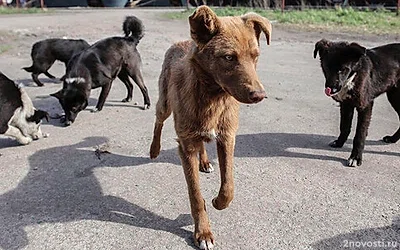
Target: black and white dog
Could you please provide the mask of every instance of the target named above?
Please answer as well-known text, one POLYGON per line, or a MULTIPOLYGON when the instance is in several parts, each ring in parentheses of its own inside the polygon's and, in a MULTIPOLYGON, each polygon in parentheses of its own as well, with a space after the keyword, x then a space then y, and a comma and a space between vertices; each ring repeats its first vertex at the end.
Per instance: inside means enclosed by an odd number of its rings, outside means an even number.
POLYGON ((67 69, 66 77, 63 82, 63 88, 59 91, 51 95, 59 99, 59 101, 65 113, 65 125, 69 125, 74 122, 78 113, 87 107, 91 89, 100 87, 102 88, 96 108, 91 111, 96 112, 101 110, 109 93, 113 80, 117 77, 124 83, 127 89, 127 96, 121 101, 126 102, 131 101, 133 96, 133 85, 130 81, 129 77, 131 77, 141 90, 144 98, 144 109, 150 108, 150 101, 147 89, 144 83, 140 68, 141 66, 141 57, 136 47, 143 35, 144 29, 142 22, 137 18, 133 16, 128 16, 123 23, 123 30, 126 37, 111 37, 99 41, 81 53, 74 56, 69 63, 67 69))
MULTIPOLYGON (((39 81, 38 76, 43 73, 50 78, 56 78, 48 72, 49 68, 53 65, 56 60, 58 60, 64 63, 66 67, 69 61, 73 55, 81 52, 91 46, 87 42, 81 39, 63 39, 53 38, 36 42, 32 47, 31 54, 32 62, 32 66, 22 68, 25 70, 32 73, 32 78, 39 87, 44 85, 39 81)), ((62 81, 65 76, 61 77, 62 81)))
MULTIPOLYGON (((358 114, 356 131, 353 143, 353 148, 348 161, 349 166, 362 165, 362 156, 371 118, 374 99, 384 93, 386 93, 388 100, 400 118, 400 43, 394 44, 390 44, 368 49, 356 43, 340 42, 333 42, 323 39, 315 43, 314 59, 319 53, 322 70, 326 79, 325 84, 325 94, 340 103, 340 134, 337 140, 333 141, 330 146, 336 148, 342 147, 346 141, 350 133, 354 111, 357 110, 358 114)), ((394 134, 383 137, 383 141, 387 143, 396 143, 400 138, 400 127, 394 134)))
POLYGON ((44 111, 35 109, 30 98, 25 91, 25 90, 15 84, 15 83, 0 72, 0 134, 16 138, 19 143, 24 144, 29 144, 32 140, 36 140, 43 137, 47 137, 48 135, 42 133, 40 128, 41 120, 44 118, 48 119, 48 113, 44 111))

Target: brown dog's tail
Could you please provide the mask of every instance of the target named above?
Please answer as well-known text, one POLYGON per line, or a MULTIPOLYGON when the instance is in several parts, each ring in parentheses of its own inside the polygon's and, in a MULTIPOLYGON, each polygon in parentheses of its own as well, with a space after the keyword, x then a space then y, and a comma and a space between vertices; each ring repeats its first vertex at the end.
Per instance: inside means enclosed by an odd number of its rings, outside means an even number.
POLYGON ((125 37, 128 38, 138 44, 140 40, 144 35, 144 26, 141 20, 134 16, 127 16, 124 21, 123 24, 123 30, 125 34, 125 37))

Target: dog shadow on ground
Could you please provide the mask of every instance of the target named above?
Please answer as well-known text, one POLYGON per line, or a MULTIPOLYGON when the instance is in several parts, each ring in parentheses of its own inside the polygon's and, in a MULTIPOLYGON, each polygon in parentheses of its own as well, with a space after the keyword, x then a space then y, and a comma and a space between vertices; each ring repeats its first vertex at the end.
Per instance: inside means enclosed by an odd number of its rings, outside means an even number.
POLYGON ((125 102, 109 99, 111 100, 106 100, 104 106, 113 107, 129 107, 138 109, 143 110, 144 110, 144 107, 143 102, 141 99, 139 102, 135 101, 125 102))
MULTIPOLYGON (((36 96, 36 98, 32 100, 33 103, 36 109, 40 109, 45 111, 49 113, 49 120, 47 121, 44 120, 41 122, 51 124, 52 126, 61 127, 65 127, 64 123, 61 120, 64 114, 64 112, 57 98, 53 97, 49 95, 39 95, 41 96, 36 96)), ((97 103, 98 99, 90 97, 88 101, 88 107, 84 110, 80 112, 91 112, 91 109, 93 109, 97 103)), ((129 104, 124 105, 121 101, 121 103, 120 107, 124 107, 133 106, 129 104)), ((118 105, 109 104, 106 102, 105 106, 116 106, 118 105)), ((79 114, 77 119, 80 119, 79 114)), ((98 114, 93 114, 96 115, 98 114)))
POLYGON ((93 172, 96 168, 107 167, 119 167, 136 166, 149 163, 150 159, 142 157, 132 157, 115 154, 96 154, 94 148, 107 142, 105 137, 90 137, 79 143, 72 145, 39 150, 29 157, 30 168, 26 176, 15 189, 0 195, 0 233, 0 249, 20 249, 27 246, 29 241, 24 227, 46 223, 59 223, 83 220, 95 220, 126 224, 132 226, 164 231, 174 234, 186 240, 188 244, 193 247, 192 238, 192 232, 181 228, 192 224, 192 217, 188 214, 183 214, 172 220, 156 214, 122 198, 104 194, 100 185, 93 172))
MULTIPOLYGON (((53 97, 49 95, 41 95, 35 97, 32 101, 36 109, 40 109, 45 111, 49 113, 50 117, 49 121, 43 121, 43 123, 48 123, 53 126, 60 127, 65 127, 65 126, 60 119, 64 113, 64 112, 57 98, 53 97)), ((123 103, 121 97, 121 101, 107 100, 104 106, 114 108, 112 107, 134 108, 143 110, 143 105, 137 104, 133 102, 123 103)), ((88 107, 84 110, 80 112, 90 112, 96 105, 99 99, 90 97, 88 101, 88 107)), ((78 119, 80 119, 78 114, 78 119)))
POLYGON ((340 234, 336 236, 316 242, 317 243, 312 244, 312 248, 318 250, 325 250, 348 249, 400 249, 400 217, 396 217, 390 226, 374 228, 369 228, 355 231, 350 233, 340 234))
MULTIPOLYGON (((18 249, 29 245, 27 234, 23 227, 45 223, 59 223, 89 219, 119 223, 169 232, 185 239, 189 246, 194 247, 192 239, 192 233, 182 227, 193 224, 190 214, 181 215, 173 220, 163 217, 121 198, 103 194, 101 186, 93 173, 96 168, 107 167, 132 167, 157 162, 180 165, 176 147, 171 149, 161 151, 159 157, 155 160, 151 160, 147 157, 139 157, 119 155, 112 152, 95 154, 97 146, 108 143, 105 137, 90 137, 79 143, 72 145, 39 150, 29 157, 30 168, 25 178, 20 182, 16 188, 0 196, 0 216, 0 233, 0 247, 6 249, 18 249), (93 162, 89 166, 88 162, 93 162)), ((243 158, 256 157, 283 157, 313 159, 342 162, 346 160, 317 150, 333 150, 327 144, 335 137, 322 135, 279 133, 254 134, 238 135, 236 140, 235 157, 243 158), (298 149, 305 152, 296 152, 291 149, 298 149)), ((400 156, 400 153, 366 150, 366 153, 400 156)), ((216 155, 215 150, 209 150, 210 160, 216 161, 216 155)), ((380 142, 368 141, 366 145, 380 145, 380 142)), ((348 151, 352 150, 348 148, 334 150, 348 151)))
MULTIPOLYGON (((45 85, 44 88, 47 85, 52 84, 60 85, 62 88, 62 81, 58 78, 51 79, 46 77, 41 77, 43 78, 39 78, 40 82, 41 82, 45 85)), ((42 88, 44 87, 37 86, 37 85, 33 80, 32 78, 26 78, 24 79, 17 79, 16 82, 19 83, 23 84, 26 87, 37 87, 42 88)))
MULTIPOLYGON (((310 134, 275 133, 262 133, 258 134, 252 134, 238 135, 236 138, 235 153, 235 157, 284 157, 310 159, 314 159, 340 162, 344 165, 346 165, 346 159, 334 156, 325 152, 318 152, 318 150, 329 151, 336 151, 347 152, 350 156, 353 141, 349 139, 343 148, 332 148, 327 144, 337 138, 333 136, 310 134), (299 150, 301 151, 308 150, 308 152, 295 152, 299 150)), ((369 149, 369 146, 374 146, 387 145, 387 143, 380 141, 367 140, 364 152, 368 154, 375 154, 393 156, 400 156, 400 152, 386 152, 376 151, 369 149)))

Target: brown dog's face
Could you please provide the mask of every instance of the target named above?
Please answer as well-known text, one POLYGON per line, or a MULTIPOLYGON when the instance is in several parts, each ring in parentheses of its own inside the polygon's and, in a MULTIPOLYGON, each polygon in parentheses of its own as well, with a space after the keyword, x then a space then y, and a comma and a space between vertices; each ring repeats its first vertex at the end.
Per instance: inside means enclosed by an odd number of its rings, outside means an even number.
POLYGON ((321 67, 325 77, 325 94, 328 96, 333 97, 339 93, 342 89, 349 90, 353 88, 357 73, 360 69, 360 63, 359 63, 361 56, 366 53, 366 49, 356 43, 336 42, 331 42, 323 39, 315 44, 314 59, 319 54, 321 63, 321 67))
POLYGON ((256 72, 256 68, 258 57, 260 53, 259 46, 259 39, 261 32, 265 33, 269 44, 271 33, 271 26, 268 20, 254 13, 252 13, 239 17, 228 17, 218 18, 207 6, 202 6, 197 9, 189 19, 191 28, 192 37, 197 45, 197 51, 193 59, 201 68, 210 75, 222 89, 231 95, 240 102, 247 103, 256 103, 264 99, 266 95, 263 87, 256 72))

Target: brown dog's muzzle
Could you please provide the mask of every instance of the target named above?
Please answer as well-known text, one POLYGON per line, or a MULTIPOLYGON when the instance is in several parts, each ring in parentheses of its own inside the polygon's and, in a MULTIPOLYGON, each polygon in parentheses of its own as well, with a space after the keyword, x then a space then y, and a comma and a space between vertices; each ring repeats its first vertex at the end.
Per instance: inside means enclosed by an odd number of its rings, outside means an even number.
POLYGON ((250 99, 252 103, 257 103, 263 100, 266 96, 266 92, 263 90, 259 91, 254 91, 250 92, 250 94, 249 99, 250 99))
POLYGON ((240 67, 233 72, 228 75, 223 74, 219 81, 221 86, 225 91, 231 95, 238 101, 242 103, 252 104, 257 103, 261 101, 266 97, 266 93, 263 86, 258 78, 255 67, 255 65, 252 61, 252 63, 242 63, 240 67))

